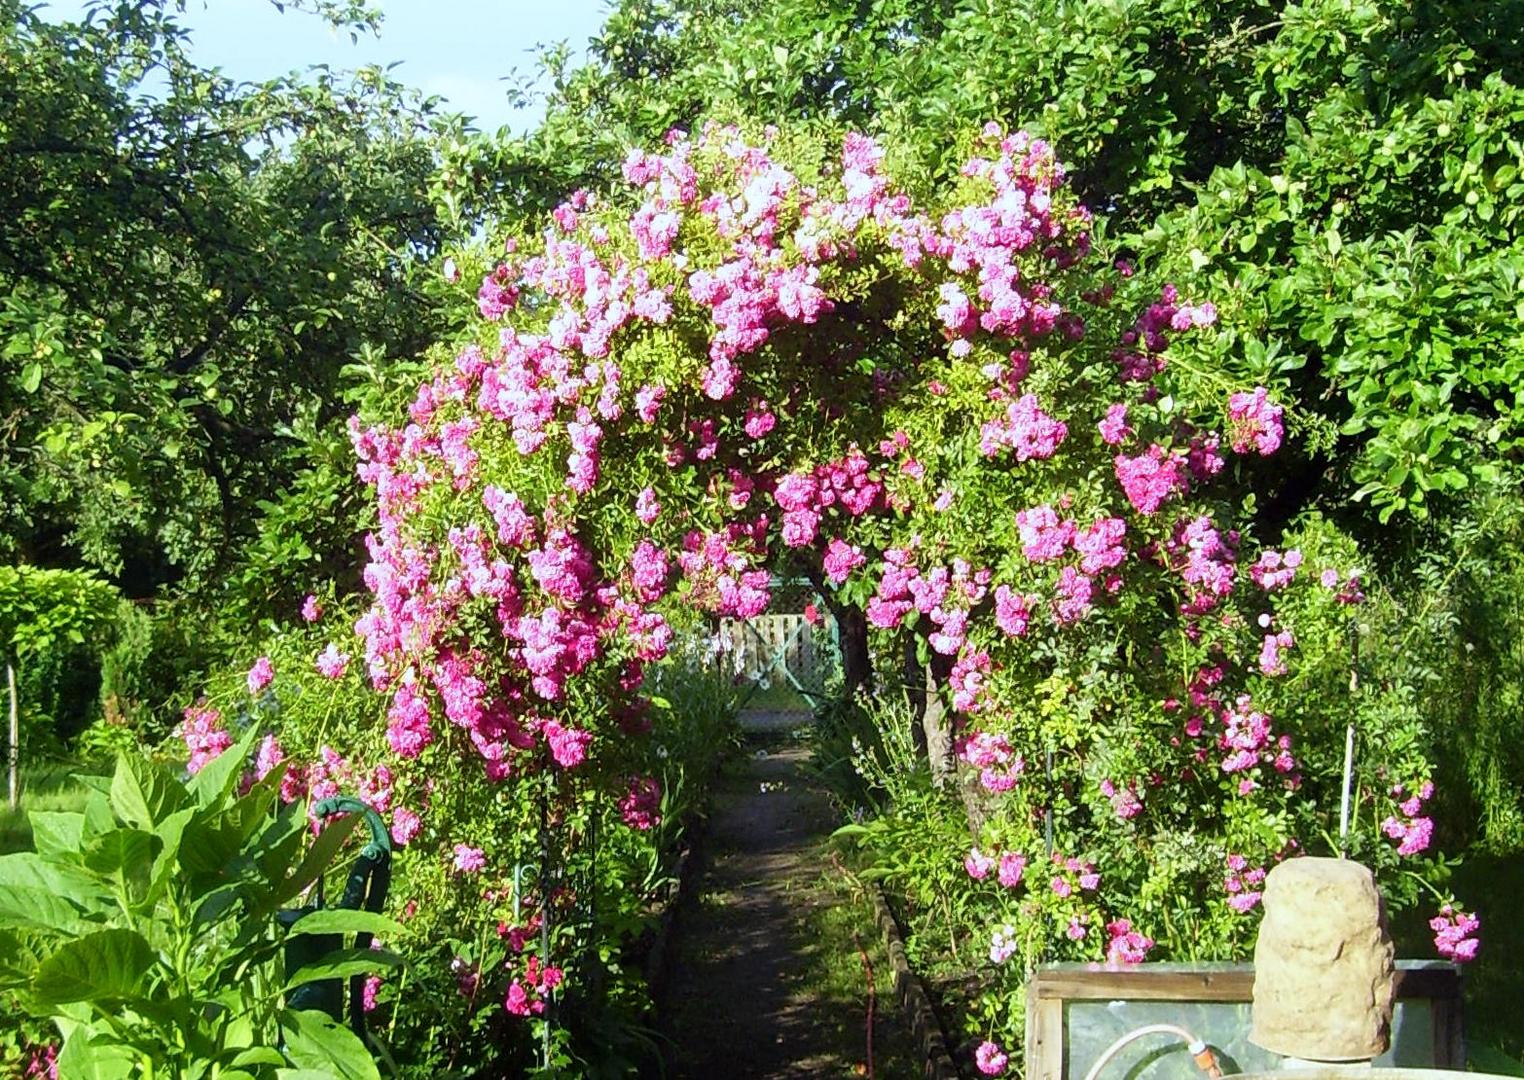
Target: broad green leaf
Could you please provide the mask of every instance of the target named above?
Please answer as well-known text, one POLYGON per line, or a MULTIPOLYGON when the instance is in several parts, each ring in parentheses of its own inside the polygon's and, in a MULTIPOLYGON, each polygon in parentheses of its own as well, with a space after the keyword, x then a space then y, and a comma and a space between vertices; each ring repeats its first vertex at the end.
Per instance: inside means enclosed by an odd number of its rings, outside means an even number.
POLYGON ((81 812, 32 811, 28 815, 33 834, 33 848, 39 854, 49 858, 66 860, 79 857, 85 815, 81 812))
POLYGON ((108 787, 105 791, 93 790, 86 799, 83 814, 82 841, 106 833, 119 826, 111 811, 109 799, 109 779, 96 777, 108 787))
POLYGON ((297 896, 315 881, 328 868, 360 820, 360 815, 347 815, 337 819, 330 819, 292 876, 276 888, 273 898, 274 904, 283 904, 297 896))
POLYGON ((71 936, 78 936, 95 927, 84 918, 84 913, 68 896, 49 889, 28 886, 0 885, 0 926, 49 930, 71 936))
POLYGON ((379 1072, 370 1053, 353 1031, 336 1023, 324 1013, 314 1010, 288 1011, 281 1014, 281 1028, 286 1040, 287 1054, 300 1069, 318 1071, 341 1080, 379 1080, 379 1072))
POLYGON ((57 1060, 57 1080, 125 1080, 135 1072, 136 1061, 132 1052, 126 1048, 110 1042, 104 1033, 97 1033, 88 1025, 76 1026, 65 1042, 57 1060))
POLYGON ((131 930, 117 928, 94 932, 66 944, 42 961, 33 979, 32 993, 40 1002, 52 1004, 131 997, 138 989, 156 958, 154 951, 141 934, 131 930))
POLYGON ((81 867, 49 860, 32 851, 0 856, 0 887, 13 886, 38 888, 51 891, 60 896, 68 896, 88 906, 102 895, 100 883, 81 867))
POLYGON ((99 775, 93 774, 71 774, 71 778, 85 788, 109 796, 111 781, 111 777, 99 775))
POLYGON ((285 1057, 277 1050, 271 1047, 263 1046, 256 1046, 243 1049, 231 1060, 230 1065, 234 1067, 265 1064, 283 1068, 287 1063, 285 1057))
POLYGON ((227 811, 205 817, 196 814, 185 824, 182 834, 179 857, 180 866, 190 875, 223 880, 230 865, 238 856, 243 846, 242 839, 235 828, 226 822, 227 811))
POLYGON ((84 853, 84 865, 99 874, 117 879, 125 887, 131 884, 133 898, 140 898, 147 890, 154 857, 162 842, 155 834, 138 829, 118 829, 93 839, 86 847, 84 853))
POLYGON ((186 801, 186 790, 169 773, 163 765, 138 755, 125 753, 119 756, 115 773, 112 780, 110 797, 112 810, 122 822, 141 829, 151 830, 166 817, 182 807, 186 801))
POLYGON ((161 844, 153 865, 148 900, 154 900, 167 884, 170 876, 178 867, 178 856, 186 826, 197 811, 190 806, 173 813, 157 826, 154 834, 161 844))
POLYGON ((355 975, 371 974, 382 968, 394 968, 402 965, 402 958, 389 950, 367 949, 337 949, 316 963, 306 965, 288 977, 284 989, 290 990, 311 982, 333 979, 346 979, 355 975))
POLYGON ((34 393, 39 389, 43 372, 42 365, 35 361, 26 365, 22 374, 21 385, 24 392, 28 394, 34 393))
POLYGON ((329 908, 312 912, 296 922, 288 932, 288 936, 339 933, 369 933, 380 936, 394 936, 403 933, 402 925, 389 918, 375 913, 337 908, 329 908))

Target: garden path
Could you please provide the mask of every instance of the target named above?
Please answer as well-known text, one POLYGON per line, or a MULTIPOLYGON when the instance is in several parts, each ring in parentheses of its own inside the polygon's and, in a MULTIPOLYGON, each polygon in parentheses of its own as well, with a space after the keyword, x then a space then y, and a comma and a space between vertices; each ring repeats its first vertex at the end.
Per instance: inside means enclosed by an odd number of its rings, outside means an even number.
POLYGON ((807 769, 809 753, 790 733, 809 721, 805 714, 749 713, 741 718, 748 737, 745 762, 728 771, 717 787, 699 896, 679 914, 663 1024, 672 1041, 668 1075, 681 1080, 866 1076, 866 984, 852 929, 873 957, 878 993, 874 1037, 877 1078, 909 1076, 909 1050, 877 938, 866 913, 844 908, 848 898, 833 892, 821 875, 830 866, 822 845, 837 821, 822 785, 807 769))

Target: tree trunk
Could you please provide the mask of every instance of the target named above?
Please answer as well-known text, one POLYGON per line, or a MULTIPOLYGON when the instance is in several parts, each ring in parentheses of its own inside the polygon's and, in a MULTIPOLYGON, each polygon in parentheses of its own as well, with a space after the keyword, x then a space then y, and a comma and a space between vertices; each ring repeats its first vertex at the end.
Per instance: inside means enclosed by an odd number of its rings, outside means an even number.
POLYGON ((19 759, 19 711, 15 668, 11 659, 7 658, 6 669, 9 698, 9 741, 8 752, 9 774, 9 805, 12 812, 17 811, 19 804, 18 771, 19 759))
POLYGON ((902 681, 903 689, 911 708, 911 739, 913 748, 919 756, 927 756, 927 743, 925 729, 923 724, 926 699, 923 686, 924 678, 917 654, 916 636, 907 632, 904 636, 902 681))
POLYGON ((945 705, 940 690, 950 668, 946 658, 934 655, 922 668, 921 704, 918 709, 934 786, 941 790, 950 781, 956 781, 956 759, 951 715, 945 705))
MULTIPOLYGON (((949 675, 952 666, 950 659, 934 654, 921 670, 922 679, 911 695, 915 711, 920 720, 920 734, 925 746, 934 785, 937 789, 955 791, 963 805, 971 836, 977 844, 984 823, 989 816, 988 795, 980 786, 977 770, 962 764, 956 753, 956 717, 946 706, 941 690, 949 675)), ((907 651, 907 674, 913 670, 914 654, 913 647, 907 651)))
POLYGON ((841 653, 843 676, 843 694, 849 700, 855 699, 860 691, 867 691, 871 689, 873 674, 865 614, 856 607, 832 606, 838 630, 838 645, 841 653))

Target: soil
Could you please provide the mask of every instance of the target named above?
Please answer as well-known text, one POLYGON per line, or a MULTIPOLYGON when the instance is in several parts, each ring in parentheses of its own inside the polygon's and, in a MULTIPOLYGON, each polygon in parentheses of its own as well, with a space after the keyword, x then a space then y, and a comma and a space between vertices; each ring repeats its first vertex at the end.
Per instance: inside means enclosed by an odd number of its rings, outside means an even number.
MULTIPOLYGON (((838 822, 825 791, 807 769, 809 752, 788 734, 809 720, 804 714, 750 714, 741 717, 748 736, 743 764, 730 770, 718 788, 708 833, 699 895, 676 915, 673 961, 663 1007, 669 1077, 685 1080, 867 1076, 867 985, 852 932, 834 919, 835 933, 823 932, 825 908, 850 902, 822 877, 831 866, 823 842, 838 822)), ((911 1076, 909 1044, 871 923, 865 916, 858 922, 860 939, 873 959, 877 984, 874 1075, 881 1078, 911 1076)))

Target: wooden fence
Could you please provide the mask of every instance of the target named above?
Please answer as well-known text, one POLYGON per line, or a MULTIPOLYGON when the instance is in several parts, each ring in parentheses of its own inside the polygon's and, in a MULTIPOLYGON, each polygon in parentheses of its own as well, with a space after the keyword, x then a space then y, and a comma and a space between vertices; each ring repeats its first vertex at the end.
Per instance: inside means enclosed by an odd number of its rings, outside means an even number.
POLYGON ((829 657, 821 655, 815 641, 815 629, 802 614, 771 614, 744 620, 728 618, 721 620, 719 631, 723 649, 729 654, 737 674, 749 680, 766 680, 773 683, 788 683, 814 692, 822 686, 829 657))

